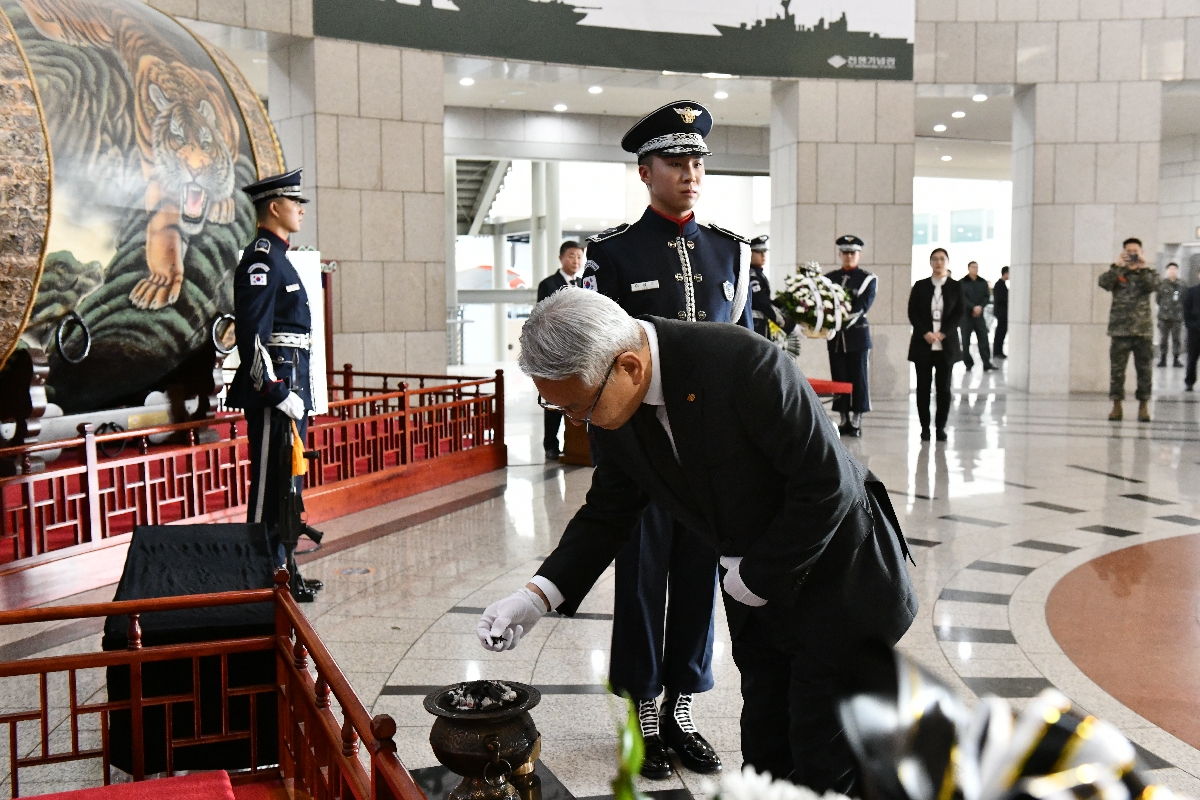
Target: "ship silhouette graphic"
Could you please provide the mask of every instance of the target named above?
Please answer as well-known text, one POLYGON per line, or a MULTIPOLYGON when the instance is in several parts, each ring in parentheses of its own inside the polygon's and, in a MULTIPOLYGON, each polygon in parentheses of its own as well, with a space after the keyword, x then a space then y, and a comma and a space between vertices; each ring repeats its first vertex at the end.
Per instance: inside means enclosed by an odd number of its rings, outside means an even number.
POLYGON ((452 0, 457 9, 434 7, 431 0, 420 0, 416 6, 394 0, 313 0, 314 35, 476 56, 590 66, 703 73, 712 72, 761 77, 857 78, 911 81, 913 45, 903 38, 887 38, 867 31, 851 31, 845 12, 838 20, 821 20, 812 27, 800 26, 790 8, 792 0, 782 0, 782 14, 738 26, 714 25, 718 36, 614 28, 579 24, 593 7, 560 0, 452 0))

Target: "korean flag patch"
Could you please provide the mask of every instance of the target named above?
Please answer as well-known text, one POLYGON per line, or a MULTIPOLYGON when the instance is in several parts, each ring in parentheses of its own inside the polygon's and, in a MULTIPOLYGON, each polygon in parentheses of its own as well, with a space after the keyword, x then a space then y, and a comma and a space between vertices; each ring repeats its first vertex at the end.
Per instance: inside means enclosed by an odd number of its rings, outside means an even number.
POLYGON ((597 281, 594 275, 590 275, 583 278, 582 283, 582 288, 592 291, 598 291, 598 286, 597 281))
POLYGON ((253 274, 249 276, 250 278, 250 286, 266 286, 268 283, 268 276, 265 274, 253 274))
POLYGON ((735 291, 733 283, 726 281, 722 283, 723 295, 727 301, 732 301, 734 297, 735 291))

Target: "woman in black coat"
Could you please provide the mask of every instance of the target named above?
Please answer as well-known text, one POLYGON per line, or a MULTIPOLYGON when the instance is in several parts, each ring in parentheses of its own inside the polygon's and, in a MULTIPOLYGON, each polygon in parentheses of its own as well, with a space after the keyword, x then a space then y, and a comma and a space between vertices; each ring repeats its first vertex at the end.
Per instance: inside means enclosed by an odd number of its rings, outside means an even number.
POLYGON ((936 437, 938 441, 946 441, 945 427, 951 401, 951 375, 954 363, 962 359, 959 330, 964 308, 960 284, 948 276, 948 252, 938 247, 930 255, 931 277, 916 282, 911 290, 908 305, 908 317, 913 330, 907 359, 915 364, 917 378, 917 407, 922 428, 921 439, 927 441, 930 437, 930 389, 936 382, 936 437))

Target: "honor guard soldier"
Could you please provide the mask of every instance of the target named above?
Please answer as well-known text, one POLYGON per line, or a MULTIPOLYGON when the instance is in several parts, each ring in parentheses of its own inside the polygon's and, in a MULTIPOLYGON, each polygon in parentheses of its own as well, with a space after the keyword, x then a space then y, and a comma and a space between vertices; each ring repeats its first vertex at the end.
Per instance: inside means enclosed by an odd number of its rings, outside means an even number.
MULTIPOLYGON (((749 240, 714 225, 698 225, 692 210, 699 198, 707 150, 704 139, 713 126, 710 112, 696 101, 680 100, 648 114, 624 135, 621 147, 637 156, 640 178, 649 190, 650 203, 639 221, 607 230, 589 238, 582 287, 599 291, 617 302, 632 316, 650 315, 672 319, 737 324, 750 329, 749 289, 751 257, 749 240)), ((614 691, 627 692, 637 703, 645 746, 643 777, 665 779, 674 772, 667 750, 674 749, 685 767, 708 774, 722 768, 716 752, 696 729, 691 716, 692 694, 713 688, 712 669, 714 594, 694 591, 696 586, 716 586, 718 555, 660 505, 652 502, 642 517, 639 531, 616 558, 614 611, 610 679, 614 691), (688 588, 667 594, 669 585, 688 588), (661 710, 655 699, 666 690, 661 710)), ((660 399, 659 413, 665 420, 665 407, 660 399)))
POLYGON ((838 395, 831 406, 841 417, 839 432, 844 436, 861 437, 861 414, 870 411, 870 402, 868 376, 869 354, 872 344, 867 314, 876 297, 877 279, 875 275, 858 267, 864 242, 858 236, 844 235, 835 240, 841 259, 841 269, 827 273, 825 277, 844 288, 851 299, 852 314, 849 321, 827 342, 832 381, 852 383, 852 396, 838 395))
POLYGON ((770 285, 763 269, 768 249, 769 236, 761 235, 750 240, 751 253, 750 285, 752 322, 754 331, 767 338, 771 338, 770 323, 774 324, 789 334, 795 325, 786 319, 779 308, 773 302, 770 285))
MULTIPOLYGON (((310 358, 311 317, 306 293, 298 273, 286 256, 289 236, 300 231, 306 200, 300 192, 301 170, 296 170, 243 187, 256 208, 258 227, 255 240, 246 247, 234 274, 235 333, 240 363, 228 393, 227 406, 245 410, 252 475, 247 522, 264 524, 279 565, 291 564, 295 543, 280 543, 278 533, 280 482, 280 448, 289 447, 288 436, 294 420, 301 442, 305 441, 308 414, 312 409, 310 358)), ((303 580, 297 573, 292 575, 291 590, 298 602, 311 602, 322 582, 303 580)), ((318 540, 322 534, 305 526, 306 535, 318 540)))

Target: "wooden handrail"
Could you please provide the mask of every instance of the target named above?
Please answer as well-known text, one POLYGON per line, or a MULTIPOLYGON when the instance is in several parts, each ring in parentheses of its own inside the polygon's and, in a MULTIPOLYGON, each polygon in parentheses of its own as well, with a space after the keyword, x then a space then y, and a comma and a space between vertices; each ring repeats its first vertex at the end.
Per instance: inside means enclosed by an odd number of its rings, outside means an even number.
POLYGON ((69 619, 103 617, 136 613, 146 613, 204 607, 269 602, 275 600, 275 591, 271 589, 259 589, 194 595, 108 602, 67 606, 37 608, 0 612, 0 625, 55 621, 69 619))

